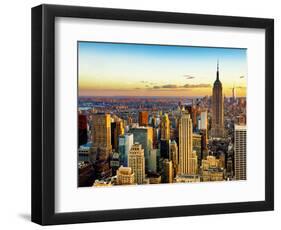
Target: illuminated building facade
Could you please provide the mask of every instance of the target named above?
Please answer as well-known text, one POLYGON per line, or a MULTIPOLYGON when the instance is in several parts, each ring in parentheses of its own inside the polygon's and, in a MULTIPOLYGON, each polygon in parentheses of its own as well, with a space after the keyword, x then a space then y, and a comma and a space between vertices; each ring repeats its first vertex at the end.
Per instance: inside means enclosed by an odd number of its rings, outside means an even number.
POLYGON ((170 122, 169 118, 167 114, 165 114, 162 116, 161 125, 161 140, 169 140, 170 138, 170 122))
POLYGON ((234 175, 236 180, 246 180, 246 160, 247 140, 247 130, 245 125, 235 125, 234 130, 234 175))
POLYGON ((131 148, 129 152, 128 159, 128 168, 129 166, 132 170, 134 174, 134 179, 137 184, 142 184, 144 183, 145 175, 145 167, 144 150, 142 149, 142 145, 138 143, 135 143, 131 148))
POLYGON ((139 126, 148 126, 148 112, 146 111, 140 111, 139 114, 139 126))
POLYGON ((121 166, 117 171, 117 184, 120 185, 130 185, 134 184, 134 178, 135 180, 134 174, 131 168, 129 167, 125 167, 121 166))
POLYGON ((181 117, 179 121, 179 174, 196 174, 196 170, 194 168, 194 159, 192 140, 192 133, 193 135, 192 128, 192 120, 188 111, 183 111, 181 117))

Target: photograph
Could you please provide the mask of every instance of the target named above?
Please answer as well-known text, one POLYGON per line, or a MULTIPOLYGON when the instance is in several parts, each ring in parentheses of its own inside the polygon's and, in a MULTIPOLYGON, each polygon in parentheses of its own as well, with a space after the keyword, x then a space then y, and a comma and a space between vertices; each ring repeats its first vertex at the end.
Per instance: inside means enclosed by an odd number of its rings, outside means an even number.
POLYGON ((96 187, 130 185, 135 186, 153 184, 216 182, 228 182, 247 179, 247 54, 247 48, 185 46, 181 45, 121 43, 86 41, 77 41, 77 79, 78 83, 77 118, 78 145, 77 150, 77 187, 96 187))
MULTIPOLYGON (((237 14, 234 10, 228 14, 221 11, 219 15, 206 14, 182 8, 178 11, 161 11, 157 3, 157 8, 130 8, 126 5, 119 8, 106 7, 41 4, 32 8, 31 15, 31 167, 31 221, 41 225, 71 224, 148 219, 160 218, 189 217, 198 216, 199 223, 208 223, 204 228, 209 227, 209 221, 202 222, 199 216, 238 213, 246 213, 234 216, 248 220, 250 225, 258 219, 257 212, 249 222, 248 212, 274 211, 274 31, 274 19, 262 11, 260 15, 237 14)), ((5 84, 10 91, 13 84, 5 84)), ((226 220, 225 225, 234 221, 226 220)))

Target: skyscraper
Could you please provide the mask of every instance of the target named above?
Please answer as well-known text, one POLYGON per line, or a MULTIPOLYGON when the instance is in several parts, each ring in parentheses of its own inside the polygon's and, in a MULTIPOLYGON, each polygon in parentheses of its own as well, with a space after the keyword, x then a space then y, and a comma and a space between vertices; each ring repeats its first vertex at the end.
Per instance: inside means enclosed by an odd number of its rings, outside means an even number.
POLYGON ((109 162, 109 158, 111 151, 112 153, 111 136, 111 123, 110 114, 98 113, 93 115, 92 132, 92 136, 93 146, 91 150, 91 159, 90 159, 93 165, 95 174, 95 178, 100 179, 106 178, 112 175, 112 173, 109 162))
POLYGON ((178 148, 177 144, 175 140, 173 140, 170 145, 169 158, 169 160, 171 160, 173 164, 173 168, 174 176, 175 178, 175 174, 176 175, 178 171, 179 159, 178 152, 178 148))
POLYGON ((246 162, 247 138, 247 130, 245 125, 235 125, 234 128, 234 175, 236 180, 246 180, 246 162))
POLYGON ((128 164, 128 155, 131 148, 134 142, 134 138, 132 133, 127 133, 123 135, 120 135, 119 138, 119 145, 118 149, 120 156, 120 164, 124 166, 127 166, 128 164))
POLYGON ((79 114, 78 117, 78 146, 82 146, 81 145, 87 144, 88 140, 87 131, 88 133, 87 129, 88 125, 87 124, 87 116, 83 114, 79 114))
POLYGON ((171 160, 165 159, 163 162, 163 168, 162 179, 163 183, 172 183, 173 181, 173 165, 171 160))
POLYGON ((205 158, 207 156, 208 152, 208 146, 207 148, 208 141, 207 134, 207 130, 203 129, 204 130, 200 130, 201 140, 201 156, 199 160, 200 162, 199 162, 201 166, 201 161, 201 160, 205 158))
POLYGON ((153 145, 153 128, 151 127, 140 127, 136 128, 131 128, 130 131, 134 136, 134 140, 135 144, 136 142, 142 145, 143 150, 144 148, 144 152, 145 160, 146 170, 148 170, 148 162, 151 149, 152 151, 153 145))
POLYGON ((160 156, 164 159, 170 158, 169 157, 169 150, 170 140, 166 140, 162 139, 160 141, 160 156))
POLYGON ((144 151, 142 148, 141 144, 137 143, 135 143, 131 148, 130 152, 129 150, 128 161, 128 166, 132 168, 133 174, 134 172, 135 183, 139 184, 143 184, 144 183, 145 173, 145 166, 144 151))
MULTIPOLYGON (((99 113, 93 115, 92 133, 93 151, 96 152, 98 151, 100 154, 100 158, 103 158, 102 155, 107 155, 111 152, 112 148, 111 141, 111 125, 110 114, 107 114, 99 113)), ((105 158, 108 156, 104 156, 105 158)))
POLYGON ((220 137, 218 138, 224 137, 225 132, 224 131, 224 98, 222 93, 222 89, 223 90, 221 81, 219 79, 219 63, 217 63, 217 66, 216 79, 213 86, 212 101, 212 126, 211 133, 212 137, 220 137))
POLYGON ((192 138, 192 120, 188 111, 182 111, 182 113, 181 117, 179 121, 179 174, 194 174, 197 172, 194 170, 193 163, 194 163, 192 158, 194 157, 193 151, 192 138))
POLYGON ((139 114, 139 126, 148 126, 148 112, 146 111, 140 111, 139 114))
POLYGON ((157 149, 152 149, 150 152, 148 162, 148 170, 151 172, 157 172, 157 155, 159 150, 157 149))
POLYGON ((118 148, 118 146, 119 142, 118 144, 119 139, 118 141, 119 136, 124 134, 124 125, 123 121, 119 118, 115 118, 115 120, 112 124, 111 122, 111 136, 112 134, 111 138, 112 148, 116 150, 117 152, 118 148))
POLYGON ((207 130, 208 128, 208 115, 207 111, 201 111, 200 116, 200 125, 199 129, 202 130, 207 130))
POLYGON ((232 92, 232 102, 233 104, 236 100, 236 90, 235 85, 233 85, 232 92))
POLYGON ((165 114, 162 116, 161 125, 161 140, 169 140, 170 138, 170 122, 169 118, 167 114, 165 114))
POLYGON ((198 127, 197 121, 196 117, 197 119, 197 115, 198 111, 196 106, 192 101, 192 105, 188 105, 184 107, 187 107, 184 109, 188 110, 189 113, 192 120, 193 127, 193 131, 196 131, 198 127))

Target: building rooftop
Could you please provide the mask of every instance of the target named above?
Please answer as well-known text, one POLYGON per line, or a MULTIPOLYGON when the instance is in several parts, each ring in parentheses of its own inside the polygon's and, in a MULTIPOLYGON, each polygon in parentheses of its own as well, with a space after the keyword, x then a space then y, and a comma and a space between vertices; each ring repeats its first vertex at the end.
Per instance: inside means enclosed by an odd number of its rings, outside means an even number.
POLYGON ((120 174, 131 175, 132 174, 132 170, 131 167, 125 167, 121 166, 118 170, 118 171, 120 174))
POLYGON ((246 130, 247 129, 246 125, 238 125, 236 123, 234 129, 237 130, 246 130))

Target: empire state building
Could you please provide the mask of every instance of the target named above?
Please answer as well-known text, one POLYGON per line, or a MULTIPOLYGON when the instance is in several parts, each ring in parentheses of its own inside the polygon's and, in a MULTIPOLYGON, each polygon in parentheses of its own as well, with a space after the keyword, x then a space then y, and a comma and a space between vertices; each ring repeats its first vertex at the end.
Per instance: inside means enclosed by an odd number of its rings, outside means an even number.
POLYGON ((217 66, 216 79, 213 86, 212 97, 212 121, 211 136, 213 137, 220 138, 224 137, 225 133, 224 128, 224 100, 222 92, 222 84, 220 80, 219 79, 219 64, 217 61, 217 66))

